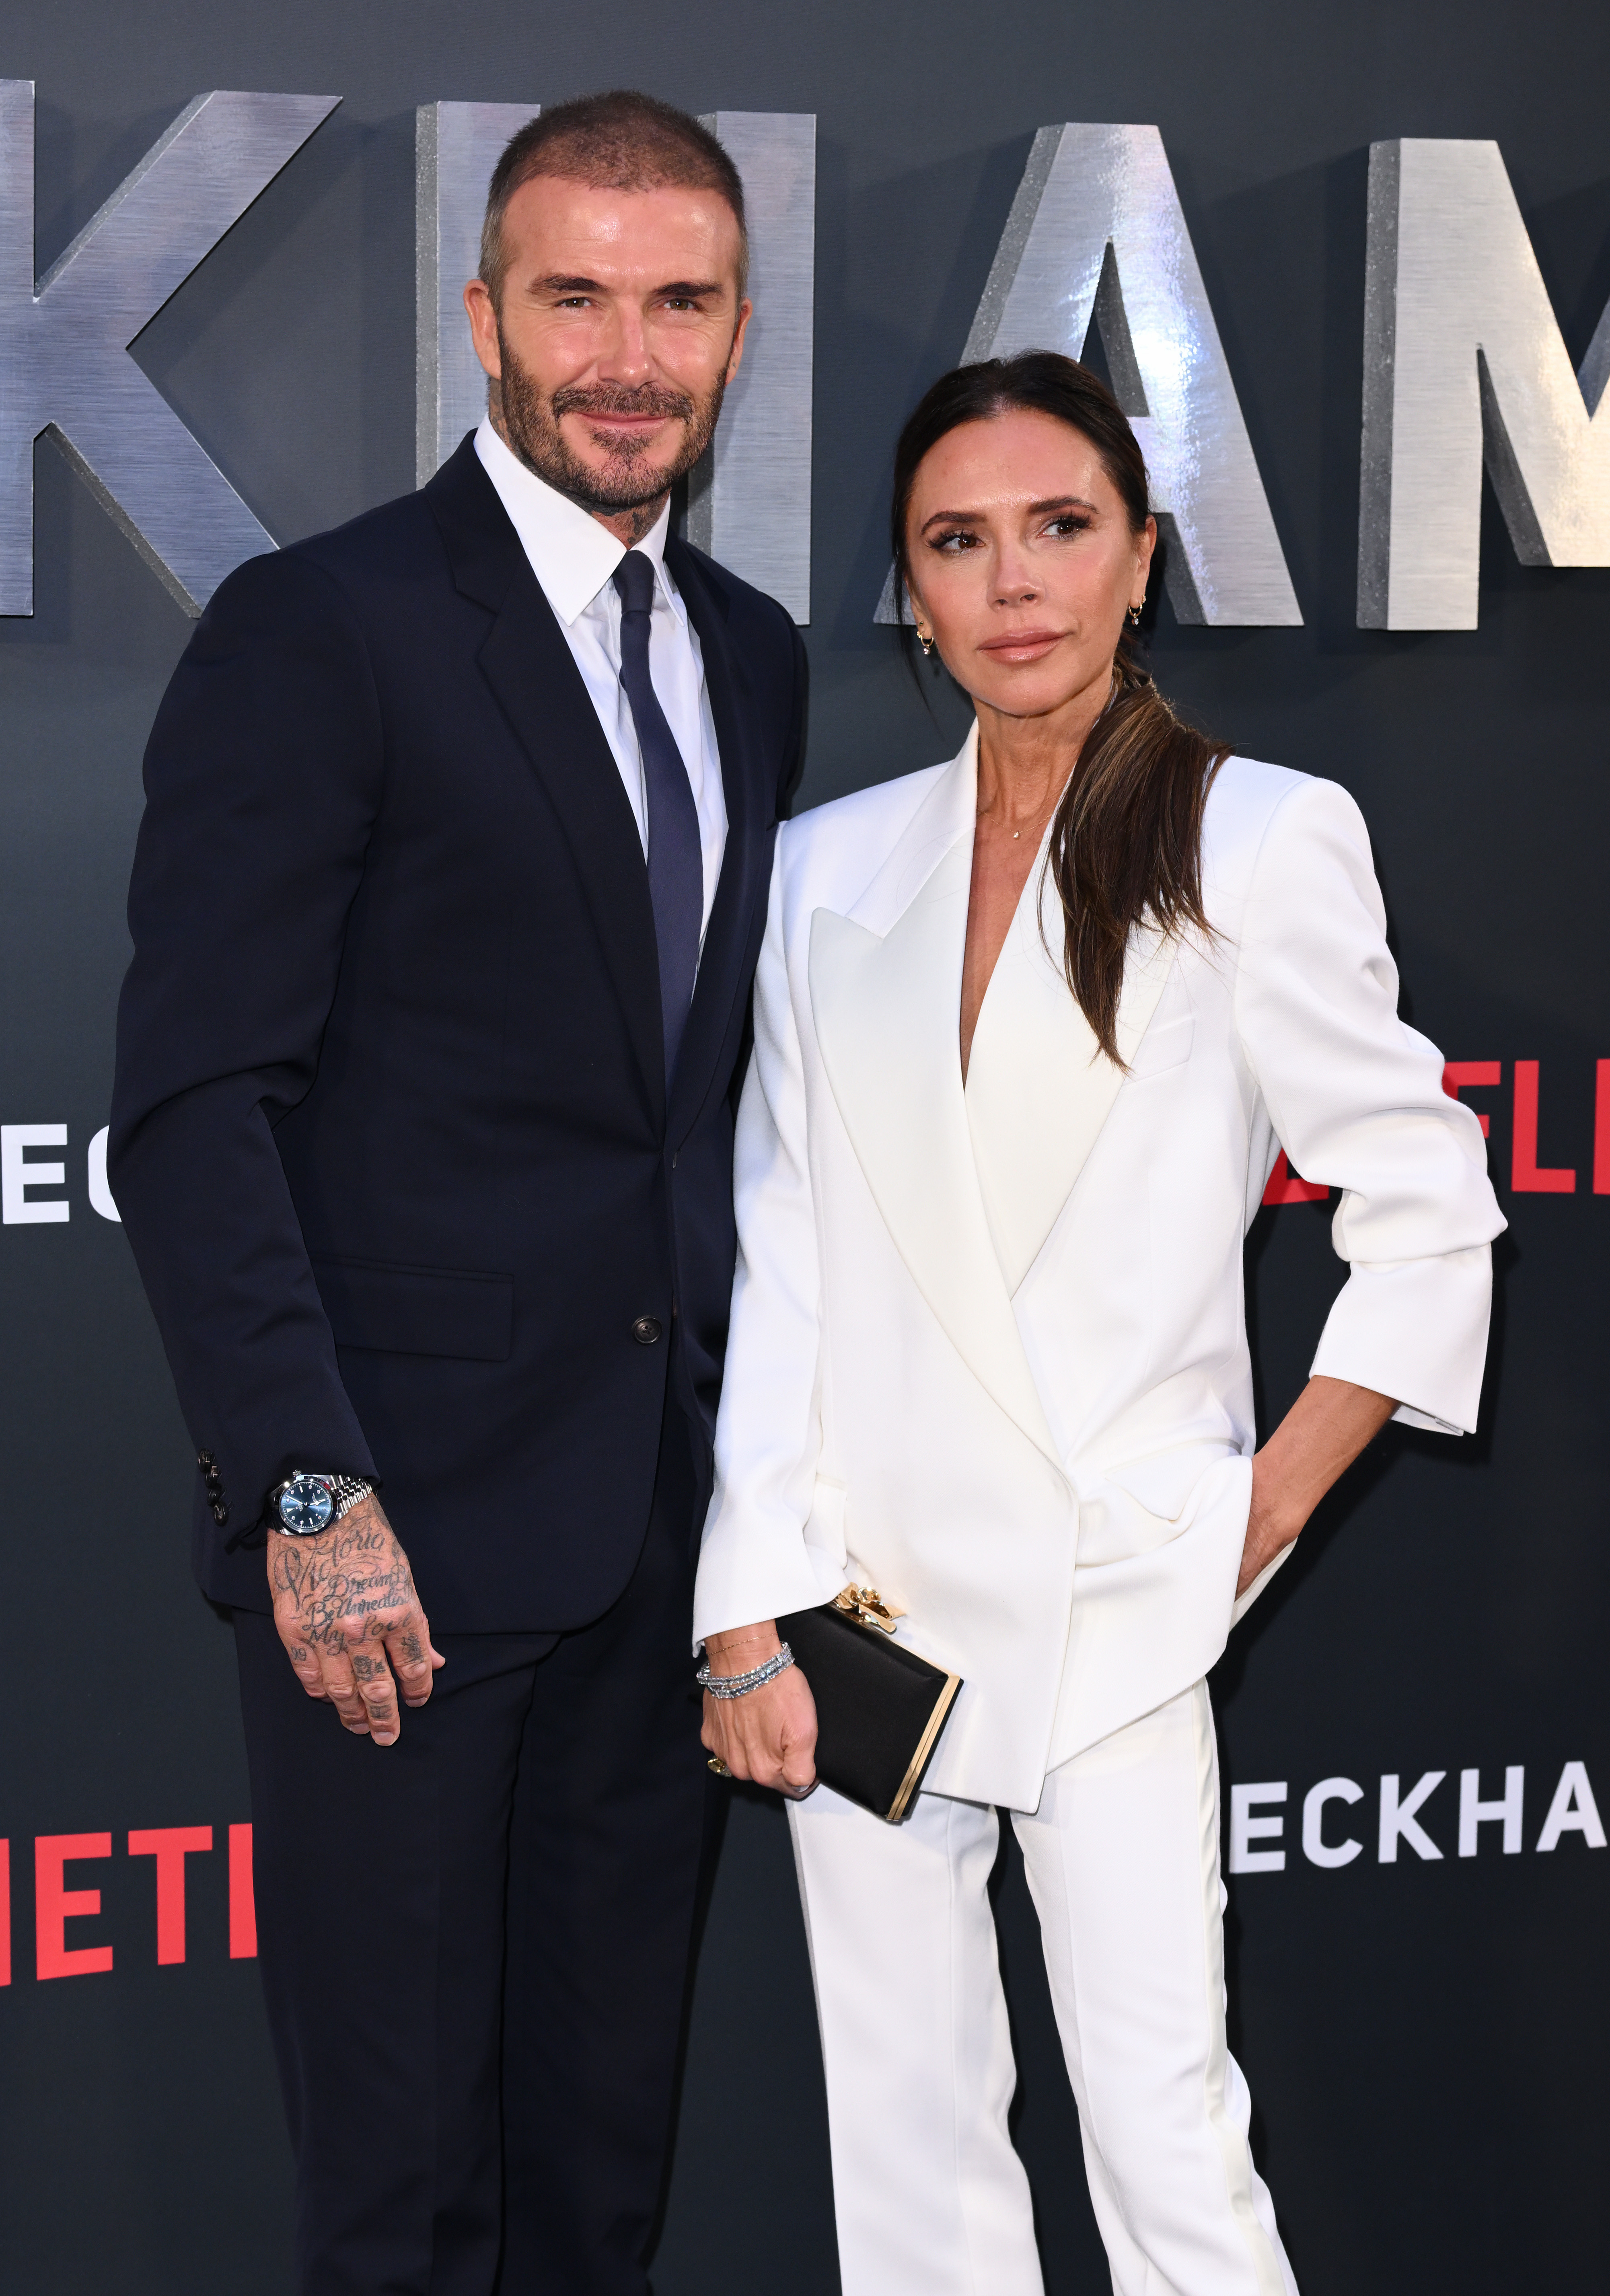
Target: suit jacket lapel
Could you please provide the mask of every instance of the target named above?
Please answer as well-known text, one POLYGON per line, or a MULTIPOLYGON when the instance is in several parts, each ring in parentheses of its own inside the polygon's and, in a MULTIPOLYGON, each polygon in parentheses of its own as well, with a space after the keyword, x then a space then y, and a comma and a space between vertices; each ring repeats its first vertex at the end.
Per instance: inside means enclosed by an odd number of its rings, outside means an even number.
POLYGON ((610 749, 565 637, 473 448, 467 439, 427 488, 461 590, 489 609, 495 619, 480 652, 480 666, 564 829, 621 1004, 656 1122, 665 1108, 664 1061, 655 935, 639 832, 610 749))
POLYGON ((958 1036, 961 976, 970 882, 976 749, 971 741, 934 788, 849 917, 821 908, 811 920, 809 980, 812 1014, 828 1080, 859 1164, 894 1242, 928 1305, 982 1384, 1030 1439, 1055 1463, 1058 1456, 1019 1336, 979 1189, 961 1081, 958 1036))
POLYGON ((755 723, 752 693, 727 630, 726 598, 691 552, 673 539, 666 553, 697 637, 716 734, 727 822, 723 863, 702 947, 694 998, 672 1086, 669 1137, 677 1144, 689 1130, 706 1098, 737 999, 746 987, 748 945, 766 894, 775 808, 766 801, 762 745, 755 723))
MULTIPOLYGON (((1062 908, 1044 868, 1044 848, 1027 884, 985 996, 973 1043, 965 1093, 972 1144, 990 1231, 1008 1292, 1015 1293, 1057 1220, 1124 1082, 1124 1070, 1101 1054, 1088 1023, 1069 990, 1061 964, 1064 932, 1062 908)), ((1154 931, 1136 935, 1129 952, 1118 1016, 1119 1048, 1126 1063, 1132 1058, 1161 996, 1175 952, 1154 931)))

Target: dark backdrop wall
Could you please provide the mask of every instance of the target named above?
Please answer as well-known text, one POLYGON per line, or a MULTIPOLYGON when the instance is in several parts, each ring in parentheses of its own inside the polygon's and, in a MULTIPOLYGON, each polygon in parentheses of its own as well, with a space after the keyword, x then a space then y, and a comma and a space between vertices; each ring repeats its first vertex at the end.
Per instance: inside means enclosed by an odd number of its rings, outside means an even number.
MULTIPOLYGON (((1565 1765, 1608 1795, 1602 1304, 1610 1262, 1610 1144, 1593 1137, 1605 1014, 1608 572, 1521 568, 1488 501, 1478 630, 1405 636, 1354 627, 1368 144, 1392 135, 1498 138, 1574 363, 1610 297, 1610 16, 1580 0, 1355 0, 1348 7, 1165 0, 1140 12, 1027 0, 1008 12, 947 0, 700 0, 691 8, 178 0, 11 0, 0 29, 0 75, 38 82, 37 249, 43 270, 194 94, 211 87, 327 92, 342 105, 140 338, 137 358, 278 539, 333 523, 414 483, 414 107, 432 100, 544 100, 631 79, 689 107, 815 112, 818 135, 810 803, 950 753, 960 713, 941 697, 937 731, 870 616, 883 577, 884 466, 903 411, 960 350, 1036 127, 1065 119, 1160 124, 1305 620, 1300 629, 1184 629, 1161 607, 1152 649, 1163 684, 1246 750, 1342 780, 1372 824, 1411 1016, 1455 1061, 1487 1063, 1492 1163, 1509 1219, 1483 1431, 1459 1444, 1393 1430, 1317 1522, 1215 1679, 1227 1781, 1253 1822, 1230 1882, 1234 2031, 1259 2103, 1261 2152, 1308 2296, 1597 2285, 1610 2021, 1602 1971, 1610 1863, 1596 1824, 1540 1841, 1565 1765), (1536 1062, 1546 1186, 1512 1186, 1513 1109, 1536 1062), (1486 1821, 1459 1856, 1460 1774, 1490 1802, 1524 1769, 1519 1830, 1486 1821), (1406 1800, 1433 1772, 1413 1837, 1379 1856, 1383 1778, 1406 1800), (1345 1865, 1317 1864, 1302 1845, 1310 1790, 1343 1779, 1313 1844, 1361 1844, 1345 1865)), ((37 447, 37 612, 0 622, 0 1122, 67 1133, 6 1151, 64 1174, 15 1197, 68 1215, 0 1225, 0 1831, 10 1849, 0 1980, 0 2284, 21 2296, 72 2296, 112 2279, 133 2296, 277 2296, 287 2288, 287 2164, 257 1997, 240 1828, 249 1821, 228 1638, 187 1578, 188 1448, 121 1232, 90 1202, 88 1147, 105 1119, 144 733, 190 626, 57 451, 37 447)), ((703 1944, 658 2285, 686 2296, 745 2253, 784 2296, 835 2287, 824 2128, 804 1956, 781 1812, 735 1797, 703 1944)), ((1003 1864, 1000 1915, 1024 2077, 1018 2116, 1056 2295, 1105 2288, 1020 1875, 1003 1864)), ((1266 1210, 1247 1250, 1263 1408, 1271 1419, 1295 1391, 1338 1276, 1323 1206, 1266 1210)))

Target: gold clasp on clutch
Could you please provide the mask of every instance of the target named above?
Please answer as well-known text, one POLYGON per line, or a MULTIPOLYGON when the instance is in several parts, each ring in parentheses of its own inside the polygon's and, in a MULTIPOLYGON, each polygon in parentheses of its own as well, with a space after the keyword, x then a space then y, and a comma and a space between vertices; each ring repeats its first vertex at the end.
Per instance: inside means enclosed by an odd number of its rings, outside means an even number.
POLYGON ((875 1628, 889 1635, 895 1633, 895 1621, 905 1614, 900 1606, 886 1603, 874 1587, 865 1586, 850 1586, 841 1589, 832 1606, 865 1627, 875 1628))

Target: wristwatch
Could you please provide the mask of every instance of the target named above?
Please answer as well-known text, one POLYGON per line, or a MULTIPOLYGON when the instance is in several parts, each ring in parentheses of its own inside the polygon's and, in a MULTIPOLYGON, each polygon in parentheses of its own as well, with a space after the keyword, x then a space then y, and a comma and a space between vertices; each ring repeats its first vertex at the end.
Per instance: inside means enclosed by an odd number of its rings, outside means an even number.
POLYGON ((291 1536, 313 1537, 332 1526, 377 1488, 372 1479, 300 1470, 292 1472, 267 1493, 264 1515, 270 1527, 291 1536))

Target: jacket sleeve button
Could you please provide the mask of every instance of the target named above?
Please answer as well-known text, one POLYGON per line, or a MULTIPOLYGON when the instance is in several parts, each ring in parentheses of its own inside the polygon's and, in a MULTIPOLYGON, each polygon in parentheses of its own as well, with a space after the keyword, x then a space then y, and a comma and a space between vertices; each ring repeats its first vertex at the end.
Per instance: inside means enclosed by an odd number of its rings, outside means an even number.
POLYGON ((658 1341, 661 1334, 661 1325, 659 1320, 651 1316, 643 1316, 635 1320, 630 1327, 633 1338, 642 1346, 651 1346, 658 1341))

